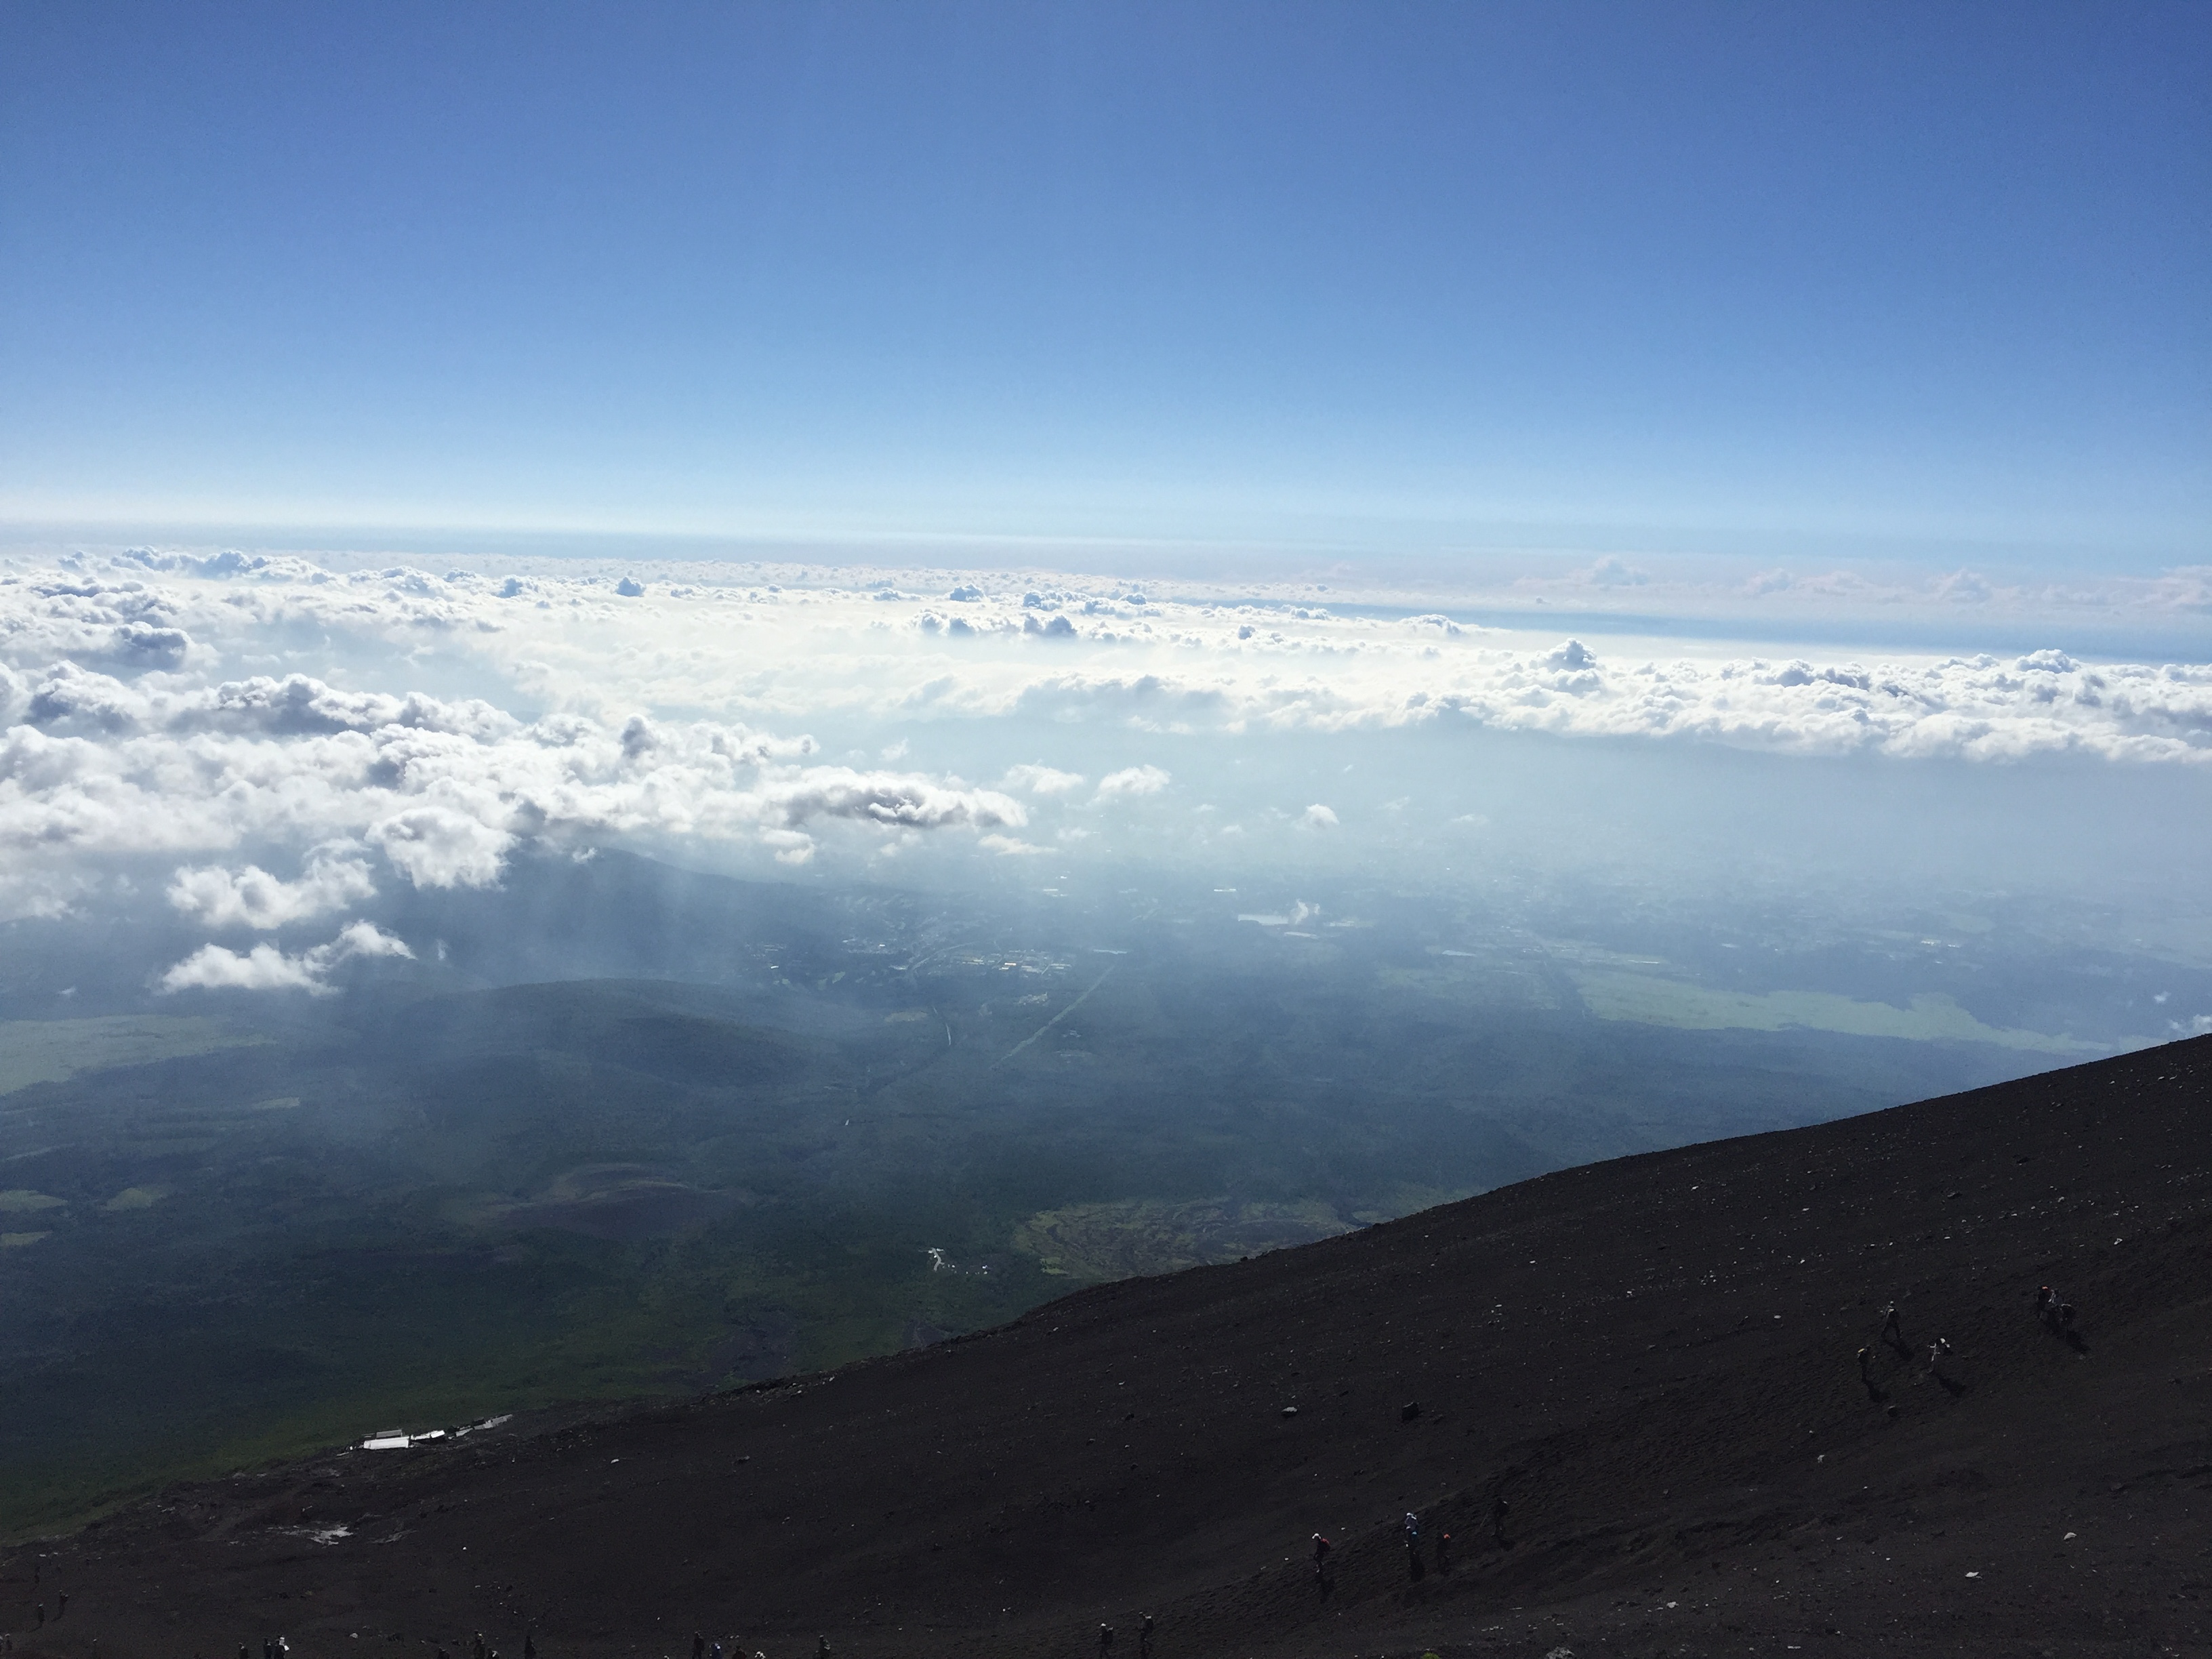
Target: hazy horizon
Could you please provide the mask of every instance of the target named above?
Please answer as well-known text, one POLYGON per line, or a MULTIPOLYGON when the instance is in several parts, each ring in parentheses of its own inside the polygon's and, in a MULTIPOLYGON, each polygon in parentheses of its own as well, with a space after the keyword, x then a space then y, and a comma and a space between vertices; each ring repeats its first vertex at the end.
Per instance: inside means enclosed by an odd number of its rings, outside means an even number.
MULTIPOLYGON (((363 560, 137 549, 0 565, 10 745, 9 911, 22 918, 157 910, 205 928, 198 964, 147 963, 167 987, 321 988, 315 962, 409 943, 341 932, 379 891, 494 889, 521 851, 615 846, 734 875, 1030 896, 1185 872, 1225 886, 1372 884, 1440 897, 1582 887, 1593 904, 1663 905, 1710 935, 1924 931, 1924 912, 2031 908, 2047 923, 2050 972, 2074 948, 2203 967, 2212 889, 2196 848, 2212 791, 2212 667, 2083 651, 1936 651, 1922 641, 1982 627, 2039 639, 2185 633, 2198 614, 2193 576, 2006 586, 1953 574, 1880 583, 1846 571, 1693 581, 1610 557, 1453 594, 1448 580, 1139 583, 1054 573, 478 556, 434 571, 363 560), (1823 629, 1890 646, 1808 644, 1823 629)), ((2160 1003, 2129 1041, 2192 1030, 2212 1008, 2160 1003)))

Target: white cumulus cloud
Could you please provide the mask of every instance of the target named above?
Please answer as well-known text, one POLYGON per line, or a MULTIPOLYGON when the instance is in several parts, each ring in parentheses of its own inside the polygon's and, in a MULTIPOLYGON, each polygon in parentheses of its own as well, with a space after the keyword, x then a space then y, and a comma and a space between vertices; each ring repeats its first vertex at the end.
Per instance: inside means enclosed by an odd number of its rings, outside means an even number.
POLYGON ((159 981, 161 990, 172 994, 187 989, 303 990, 312 994, 328 994, 333 988, 327 982, 329 974, 346 961, 362 957, 392 957, 411 958, 414 953, 403 941, 362 920, 347 926, 329 943, 295 955, 281 952, 274 945, 258 944, 243 954, 211 943, 167 970, 159 981))
POLYGON ((1100 780, 1093 799, 1106 801, 1126 796, 1147 796, 1159 793, 1171 781, 1170 774, 1163 769, 1149 764, 1121 769, 1109 774, 1100 780))
POLYGON ((311 856, 300 879, 288 883, 251 863, 235 871, 217 866, 179 867, 167 892, 170 904, 185 914, 216 928, 243 927, 268 931, 348 907, 374 894, 376 886, 366 865, 356 856, 311 856))
MULTIPOLYGON (((452 806, 433 805, 410 808, 371 824, 365 834, 417 888, 487 887, 497 882, 507 854, 515 842, 511 833, 471 811, 452 806)), ((490 810, 505 816, 505 803, 494 802, 490 810)))
POLYGON ((1045 797, 1065 796, 1080 789, 1086 781, 1083 774, 1062 770, 1042 764, 1019 763, 1009 768, 1001 780, 1001 788, 1021 790, 1034 795, 1045 797))

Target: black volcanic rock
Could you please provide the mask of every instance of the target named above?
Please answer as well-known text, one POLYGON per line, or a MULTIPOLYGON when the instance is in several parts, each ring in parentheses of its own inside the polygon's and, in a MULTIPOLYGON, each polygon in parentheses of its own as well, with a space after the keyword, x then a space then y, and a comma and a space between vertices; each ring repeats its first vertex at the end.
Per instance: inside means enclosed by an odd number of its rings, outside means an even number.
POLYGON ((842 1655, 1095 1656, 1106 1622, 1127 1659, 1150 1612, 1153 1656, 1463 1653, 2149 1654, 2212 1650, 2212 1037, 1847 1121, 1575 1169, 1304 1249, 1079 1293, 976 1338, 669 1409, 521 1419, 411 1452, 349 1452, 166 1493, 71 1540, 9 1554, 0 1614, 24 1654, 219 1656, 281 1631, 299 1658, 466 1649, 474 1630, 513 1656, 528 1628, 545 1658, 684 1655, 693 1630, 783 1659, 813 1654, 818 1632, 842 1655), (2078 1310, 2070 1331, 2038 1320, 2035 1291, 2049 1283, 2078 1310), (33 1601, 70 1590, 69 1614, 27 1638, 33 1601), (1316 1531, 1334 1540, 1325 1588, 1310 1565, 1316 1531))

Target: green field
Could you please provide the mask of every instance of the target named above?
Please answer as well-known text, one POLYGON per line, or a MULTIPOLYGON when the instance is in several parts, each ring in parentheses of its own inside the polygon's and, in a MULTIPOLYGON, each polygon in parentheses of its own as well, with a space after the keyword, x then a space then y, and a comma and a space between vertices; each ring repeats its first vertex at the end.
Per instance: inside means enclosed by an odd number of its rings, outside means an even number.
POLYGON ((263 1036, 239 1032, 223 1022, 204 1017, 129 1014, 70 1019, 0 1021, 0 1096, 40 1083, 62 1080, 79 1073, 206 1053, 226 1048, 268 1041, 263 1036))
POLYGON ((1217 1200, 1177 1204, 1151 1200, 1075 1206, 1038 1213, 1022 1223, 1013 1236, 1017 1249, 1036 1258, 1048 1274, 1102 1280, 1174 1272, 1190 1267, 1235 1261, 1249 1255, 1308 1243, 1350 1231, 1350 1225, 1334 1208, 1317 1202, 1291 1204, 1244 1203, 1217 1200))
POLYGON ((1903 1006, 1816 991, 1778 990, 1756 994, 1717 989, 1670 976, 1577 968, 1571 975, 1589 1010, 1600 1018, 1701 1030, 1782 1030, 1801 1029, 1869 1037, 1972 1042, 2039 1054, 2081 1058, 2109 1051, 2106 1045, 2078 1041, 2070 1036, 1985 1025, 1945 994, 1916 994, 1903 1006))

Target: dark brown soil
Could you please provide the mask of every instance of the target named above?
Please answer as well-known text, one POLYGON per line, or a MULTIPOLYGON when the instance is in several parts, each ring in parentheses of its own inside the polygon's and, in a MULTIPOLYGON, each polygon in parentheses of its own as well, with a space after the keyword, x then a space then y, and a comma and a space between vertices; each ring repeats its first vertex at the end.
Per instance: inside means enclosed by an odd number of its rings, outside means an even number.
POLYGON ((515 1659, 528 1625, 545 1659, 686 1658, 694 1631, 781 1659, 809 1656, 823 1632, 838 1655, 1095 1656, 1110 1621, 1115 1659, 1142 1659, 1139 1615, 1156 1619, 1151 1656, 1462 1654, 2161 1655, 2212 1650, 2212 1037, 1855 1120, 1583 1168, 1294 1251, 1082 1292, 989 1334, 769 1388, 630 1414, 519 1419, 429 1451, 349 1454, 166 1493, 70 1540, 9 1556, 0 1607, 21 1654, 218 1659, 281 1632, 301 1659, 465 1653, 474 1630, 515 1659), (2038 1322, 2032 1300, 2048 1281, 2080 1310, 2071 1340, 2038 1322), (33 1601, 67 1589, 69 1612, 28 1638, 33 1601), (1335 1541, 1327 1595, 1307 1559, 1316 1529, 1335 1541), (1419 1572, 1400 1533, 1407 1510, 1420 1515, 1419 1572), (1882 1304, 1895 1297, 1904 1341, 1881 1340, 1882 1304))

